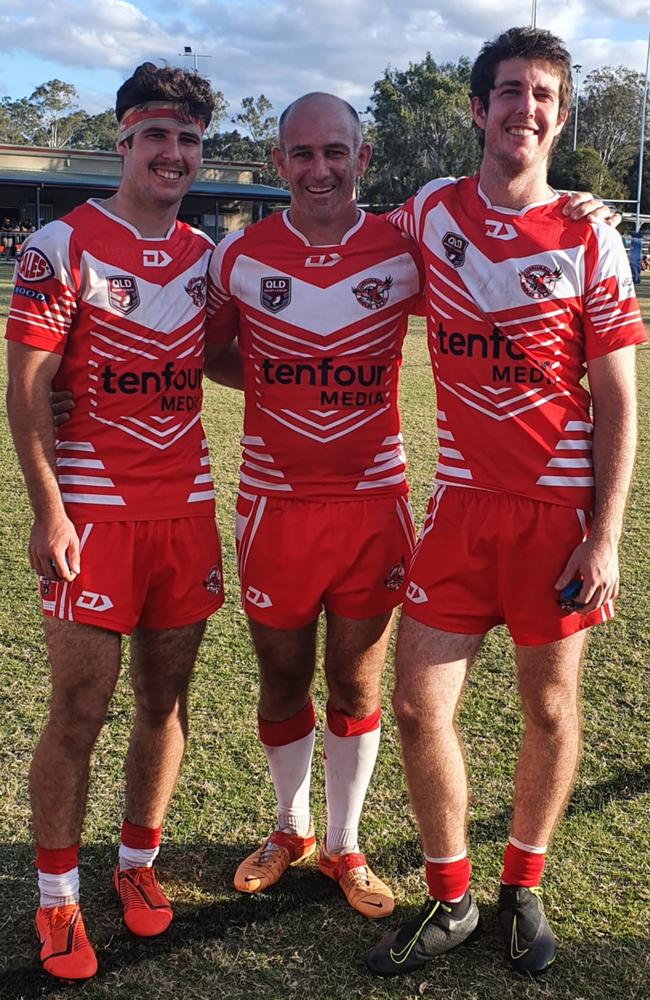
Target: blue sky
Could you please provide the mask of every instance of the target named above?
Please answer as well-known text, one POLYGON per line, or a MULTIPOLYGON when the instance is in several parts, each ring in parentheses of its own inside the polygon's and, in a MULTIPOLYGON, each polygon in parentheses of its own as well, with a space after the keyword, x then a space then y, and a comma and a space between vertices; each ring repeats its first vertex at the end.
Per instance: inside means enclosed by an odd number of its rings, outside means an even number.
MULTIPOLYGON (((360 110, 366 109, 372 86, 388 64, 401 69, 430 51, 436 61, 456 60, 462 54, 474 58, 483 40, 512 25, 530 23, 531 3, 503 0, 495 11, 494 0, 336 0, 185 0, 178 4, 153 0, 25 0, 18 10, 0 14, 0 35, 3 55, 0 64, 0 95, 28 96, 36 86, 55 77, 74 84, 80 96, 80 106, 93 113, 111 106, 117 86, 145 59, 193 65, 179 56, 186 44, 212 58, 199 60, 199 67, 230 102, 233 114, 243 96, 265 93, 279 111, 297 95, 312 90, 328 90, 347 98, 360 110)), ((603 65, 622 65, 644 71, 650 21, 650 0, 537 0, 537 24, 562 36, 583 73, 603 65)))

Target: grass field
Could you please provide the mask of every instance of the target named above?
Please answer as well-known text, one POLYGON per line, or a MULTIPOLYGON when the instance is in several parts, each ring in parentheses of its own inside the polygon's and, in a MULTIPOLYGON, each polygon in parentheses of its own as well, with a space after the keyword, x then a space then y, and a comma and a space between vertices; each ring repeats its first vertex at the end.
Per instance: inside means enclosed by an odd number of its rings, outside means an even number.
MULTIPOLYGON (((545 997, 578 1000, 631 1000, 650 996, 647 929, 650 924, 649 868, 650 768, 647 713, 650 600, 645 528, 650 506, 649 412, 650 408, 650 349, 640 349, 641 451, 622 549, 623 579, 618 618, 593 633, 584 680, 584 754, 577 786, 549 858, 545 882, 547 911, 560 940, 561 955, 550 977, 539 983, 514 979, 501 959, 496 928, 495 904, 502 846, 507 835, 511 779, 520 730, 512 659, 504 629, 491 634, 473 671, 462 715, 472 789, 470 824, 475 890, 484 918, 484 934, 474 947, 449 955, 421 973, 396 981, 373 980, 365 970, 363 955, 388 927, 369 923, 350 910, 335 885, 319 874, 313 861, 289 873, 277 887, 260 897, 242 898, 230 887, 234 866, 271 827, 274 815, 272 790, 256 733, 256 668, 238 600, 232 536, 233 511, 238 467, 241 402, 233 391, 207 387, 205 423, 216 473, 228 595, 226 607, 212 620, 200 655, 191 703, 191 735, 183 770, 167 821, 159 872, 175 903, 176 919, 163 939, 146 943, 130 937, 121 925, 110 879, 122 806, 122 771, 132 707, 125 671, 95 753, 81 867, 86 923, 97 947, 100 970, 95 980, 74 990, 86 998, 186 1000, 192 998, 333 1000, 438 997, 448 1000, 504 1000, 545 997)), ((39 971, 31 921, 36 898, 26 785, 30 757, 46 712, 48 684, 34 585, 25 554, 31 515, 6 428, 0 434, 3 491, 0 530, 5 597, 1 607, 0 714, 0 873, 3 905, 0 914, 0 998, 64 997, 71 992, 39 971)), ((376 869, 396 890, 397 908, 389 927, 410 916, 423 897, 421 854, 402 777, 396 730, 389 706, 391 667, 385 677, 383 744, 362 823, 362 844, 376 869)), ((416 514, 421 521, 433 468, 433 395, 422 324, 414 324, 406 343, 402 403, 416 514)), ((320 752, 315 755, 313 805, 317 831, 325 824, 320 752)), ((8 291, 7 277, 0 277, 0 333, 4 330, 8 291)), ((646 275, 641 289, 646 318, 650 321, 650 279, 646 275)), ((314 700, 322 722, 325 700, 320 678, 314 700)))

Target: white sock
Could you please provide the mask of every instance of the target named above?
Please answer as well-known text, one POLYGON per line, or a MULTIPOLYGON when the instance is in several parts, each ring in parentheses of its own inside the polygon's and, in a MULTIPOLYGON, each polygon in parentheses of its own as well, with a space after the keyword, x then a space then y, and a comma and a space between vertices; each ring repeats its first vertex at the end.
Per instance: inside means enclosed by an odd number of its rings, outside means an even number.
POLYGON ((147 867, 151 867, 160 850, 159 846, 148 849, 140 849, 129 847, 120 842, 118 857, 119 861, 119 870, 123 871, 130 868, 147 867))
POLYGON ((38 870, 38 883, 40 898, 40 906, 44 908, 49 907, 69 905, 79 902, 79 871, 77 866, 61 874, 52 874, 38 870))
POLYGON ((326 851, 331 854, 358 852, 358 826, 368 786, 374 769, 380 742, 380 725, 368 732, 353 736, 336 736, 326 723, 324 738, 325 774, 328 824, 327 828, 326 851))
POLYGON ((315 737, 315 728, 306 735, 290 743, 280 746, 272 746, 262 743, 267 760, 277 799, 277 828, 304 838, 311 829, 310 806, 310 790, 311 766, 315 737))

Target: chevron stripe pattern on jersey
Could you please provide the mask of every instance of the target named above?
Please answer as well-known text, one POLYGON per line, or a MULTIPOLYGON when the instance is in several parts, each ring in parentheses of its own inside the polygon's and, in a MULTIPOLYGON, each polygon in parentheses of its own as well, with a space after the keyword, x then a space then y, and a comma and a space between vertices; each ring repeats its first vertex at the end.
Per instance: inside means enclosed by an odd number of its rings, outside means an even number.
POLYGON ((76 521, 141 520, 212 514, 214 507, 214 492, 205 437, 200 423, 208 269, 214 246, 207 236, 177 222, 163 239, 143 239, 131 225, 109 214, 100 202, 91 201, 32 235, 18 267, 7 330, 8 338, 62 356, 54 387, 71 390, 76 405, 57 445, 57 471, 64 501, 76 521))
POLYGON ((406 492, 405 457, 399 426, 397 396, 402 345, 409 313, 420 293, 421 273, 416 248, 384 221, 361 213, 358 221, 337 246, 313 248, 284 214, 271 217, 221 242, 213 258, 209 326, 210 339, 226 341, 237 335, 245 371, 245 432, 241 479, 242 490, 250 494, 329 498, 406 492), (239 319, 231 321, 233 306, 239 319))
POLYGON ((516 211, 492 205, 479 187, 478 178, 447 178, 431 182, 389 217, 396 227, 418 242, 426 271, 426 309, 430 355, 437 390, 439 454, 436 476, 437 483, 508 492, 573 507, 591 508, 592 488, 590 395, 582 381, 589 361, 646 339, 621 238, 605 224, 572 221, 562 215, 564 200, 554 195, 546 202, 516 211))

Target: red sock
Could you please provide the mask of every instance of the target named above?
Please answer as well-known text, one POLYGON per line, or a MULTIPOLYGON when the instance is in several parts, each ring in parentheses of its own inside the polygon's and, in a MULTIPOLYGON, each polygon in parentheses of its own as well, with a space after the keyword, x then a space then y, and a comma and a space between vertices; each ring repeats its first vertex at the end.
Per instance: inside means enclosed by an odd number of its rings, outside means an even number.
POLYGON ((277 722, 265 720, 258 713, 258 729, 261 742, 267 746, 273 747, 284 746, 297 741, 308 735, 315 728, 315 716, 311 697, 302 709, 287 719, 277 722))
POLYGON ((347 737, 365 734, 379 728, 381 719, 381 706, 369 715, 359 720, 352 718, 342 711, 334 710, 328 702, 326 710, 328 725, 331 732, 338 737, 347 737))
POLYGON ((150 850, 159 846, 161 838, 162 825, 156 828, 150 828, 136 825, 131 823, 125 818, 122 823, 121 830, 121 843, 126 847, 141 850, 150 850))
POLYGON ((525 850, 509 842, 506 847, 503 858, 503 869, 501 880, 503 884, 527 887, 534 887, 540 884, 545 861, 545 854, 525 850))
POLYGON ((72 845, 68 847, 57 849, 46 849, 36 844, 36 866, 39 871, 49 874, 60 875, 70 871, 78 866, 78 860, 79 844, 72 845))
POLYGON ((431 896, 441 901, 446 901, 458 899, 466 893, 469 887, 471 871, 471 863, 466 854, 463 858, 451 861, 425 861, 425 870, 428 889, 431 896))

